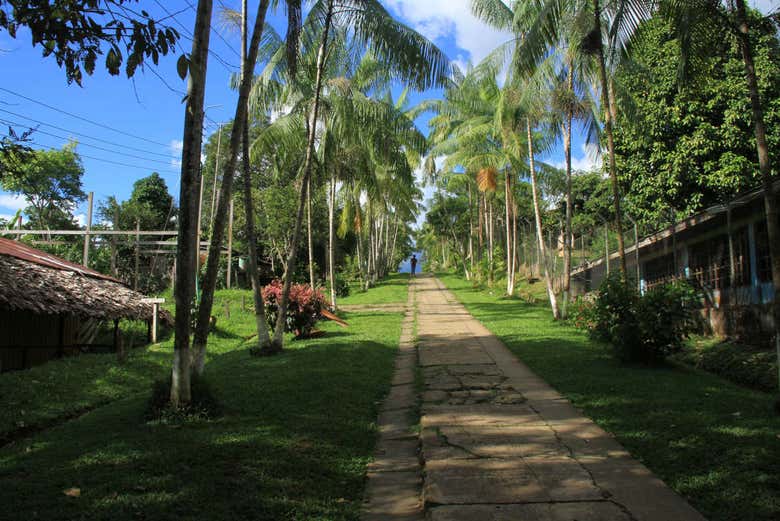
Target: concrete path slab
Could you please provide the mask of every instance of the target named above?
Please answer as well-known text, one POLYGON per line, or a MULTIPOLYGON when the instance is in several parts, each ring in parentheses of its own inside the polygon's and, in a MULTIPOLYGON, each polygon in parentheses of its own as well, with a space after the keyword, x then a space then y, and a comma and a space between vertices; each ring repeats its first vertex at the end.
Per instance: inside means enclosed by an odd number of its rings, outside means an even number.
POLYGON ((410 283, 410 294, 392 388, 382 406, 378 422, 380 437, 373 462, 370 466, 362 520, 502 521, 706 521, 692 507, 635 459, 609 434, 585 416, 521 362, 493 334, 466 311, 436 278, 422 275, 410 283), (417 343, 411 335, 416 322, 417 343), (419 412, 419 429, 414 425, 419 412))
POLYGON ((424 385, 421 408, 421 456, 424 463, 423 502, 429 519, 436 521, 484 520, 573 521, 704 521, 702 516, 624 450, 614 438, 590 420, 516 358, 491 332, 471 316, 435 278, 422 276, 416 280, 418 352, 424 385))

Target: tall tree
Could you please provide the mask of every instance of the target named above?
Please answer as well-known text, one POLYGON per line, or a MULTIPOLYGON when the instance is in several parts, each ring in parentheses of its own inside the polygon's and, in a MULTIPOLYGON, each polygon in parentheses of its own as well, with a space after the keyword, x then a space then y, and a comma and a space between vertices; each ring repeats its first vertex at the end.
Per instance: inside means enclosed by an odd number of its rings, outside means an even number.
MULTIPOLYGON (((242 135, 242 166, 243 196, 245 212, 245 229, 248 246, 248 274, 251 281, 257 334, 257 349, 264 349, 270 344, 270 336, 265 316, 265 306, 262 295, 258 267, 257 251, 258 247, 255 229, 255 214, 252 200, 250 160, 249 131, 250 116, 247 110, 242 135)), ((247 0, 242 0, 241 27, 241 42, 242 76, 251 74, 252 67, 247 58, 248 34, 247 21, 248 15, 247 0)))
POLYGON ((317 134, 317 121, 330 35, 336 22, 350 29, 354 37, 356 46, 367 46, 388 69, 415 87, 422 88, 435 84, 442 85, 449 72, 449 64, 444 54, 429 41, 394 19, 377 0, 320 0, 314 4, 308 19, 313 22, 307 29, 315 34, 319 33, 319 40, 313 101, 309 118, 307 144, 300 184, 300 199, 292 243, 288 257, 288 265, 273 339, 275 350, 282 350, 284 325, 295 264, 309 182, 312 174, 315 142, 317 134))
POLYGON ((208 258, 206 266, 193 341, 193 371, 199 374, 203 372, 205 365, 205 355, 210 325, 210 319, 217 279, 219 264, 230 202, 234 175, 247 121, 248 103, 254 64, 257 62, 258 50, 264 27, 266 14, 270 0, 261 0, 257 11, 252 35, 249 45, 246 58, 242 63, 243 71, 240 82, 238 99, 230 137, 229 154, 223 170, 222 180, 209 248, 208 258))
POLYGON ((578 48, 585 56, 591 56, 595 60, 601 103, 603 132, 606 137, 608 157, 608 170, 612 185, 615 227, 617 232, 621 274, 625 280, 626 272, 620 192, 617 174, 613 131, 616 108, 615 94, 611 88, 609 65, 616 66, 623 51, 630 49, 630 43, 639 24, 650 15, 656 0, 518 0, 511 9, 499 0, 471 0, 474 13, 496 27, 514 32, 519 45, 514 66, 521 74, 529 74, 541 63, 549 58, 551 48, 564 41, 567 34, 579 34, 583 36, 578 48))
POLYGON ((192 49, 187 66, 189 73, 184 124, 181 173, 179 225, 177 239, 176 271, 174 296, 176 305, 175 322, 174 353, 170 399, 173 407, 186 406, 191 400, 191 354, 190 349, 191 309, 195 296, 195 274, 197 270, 196 256, 198 252, 197 240, 200 163, 204 115, 203 111, 206 82, 207 62, 212 12, 212 0, 198 0, 192 49))

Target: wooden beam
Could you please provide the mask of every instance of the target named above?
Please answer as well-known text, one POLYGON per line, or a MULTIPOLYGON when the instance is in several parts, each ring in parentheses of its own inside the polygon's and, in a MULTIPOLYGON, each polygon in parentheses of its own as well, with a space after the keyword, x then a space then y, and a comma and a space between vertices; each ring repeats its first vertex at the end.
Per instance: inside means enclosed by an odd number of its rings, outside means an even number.
POLYGON ((142 230, 137 232, 133 230, 128 231, 118 230, 43 230, 35 229, 31 230, 17 229, 0 229, 0 235, 73 235, 77 236, 90 235, 100 235, 107 236, 112 235, 129 236, 133 236, 137 234, 143 236, 177 236, 179 232, 168 230, 142 230))
POLYGON ((92 224, 93 202, 94 192, 88 192, 88 208, 87 219, 85 228, 83 250, 83 265, 88 268, 89 265, 90 236, 90 232, 92 224))

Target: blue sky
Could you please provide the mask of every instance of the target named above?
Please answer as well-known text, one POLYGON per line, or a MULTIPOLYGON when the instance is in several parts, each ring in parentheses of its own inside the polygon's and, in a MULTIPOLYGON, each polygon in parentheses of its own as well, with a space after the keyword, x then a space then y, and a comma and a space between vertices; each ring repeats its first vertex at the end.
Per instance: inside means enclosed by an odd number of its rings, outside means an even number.
MULTIPOLYGON (((16 40, 0 31, 0 124, 14 123, 17 129, 40 125, 33 138, 38 146, 59 148, 71 139, 77 139, 85 168, 84 191, 94 191, 96 202, 113 195, 122 200, 129 196, 134 181, 156 170, 165 179, 172 194, 178 198, 179 159, 182 134, 184 106, 181 102, 187 84, 176 75, 176 56, 163 57, 154 70, 138 71, 132 81, 123 76, 112 77, 98 66, 94 75, 84 79, 82 88, 75 84, 68 85, 63 72, 52 58, 42 58, 40 48, 31 47, 29 35, 21 30, 16 40)), ((471 15, 468 0, 384 0, 386 7, 399 18, 436 42, 456 63, 477 62, 509 37, 485 26, 471 15)), ((209 60, 206 95, 207 133, 215 133, 219 124, 231 120, 235 108, 236 94, 229 87, 229 75, 238 70, 238 36, 215 26, 211 39, 212 54, 209 60)), ((171 13, 178 13, 172 25, 183 34, 189 34, 194 23, 193 0, 141 0, 140 5, 156 18, 168 16, 162 6, 171 13)), ((596 159, 586 152, 581 135, 574 138, 575 167, 586 170, 596 159)), ((11 215, 26 204, 20 198, 0 191, 0 216, 11 215)), ((766 10, 778 7, 779 0, 751 0, 751 4, 766 10)), ((412 94, 411 103, 438 96, 438 91, 412 94)), ((270 16, 270 23, 283 32, 284 24, 281 14, 270 16)), ((560 164, 562 155, 556 149, 546 160, 560 164)), ((239 0, 224 0, 225 5, 240 10, 239 0)), ((421 118, 417 124, 427 133, 427 118, 421 118)), ((84 205, 75 212, 82 217, 86 212, 84 205)), ((189 52, 190 41, 182 40, 183 45, 189 52)), ((257 3, 250 1, 250 9, 253 13, 257 3)))

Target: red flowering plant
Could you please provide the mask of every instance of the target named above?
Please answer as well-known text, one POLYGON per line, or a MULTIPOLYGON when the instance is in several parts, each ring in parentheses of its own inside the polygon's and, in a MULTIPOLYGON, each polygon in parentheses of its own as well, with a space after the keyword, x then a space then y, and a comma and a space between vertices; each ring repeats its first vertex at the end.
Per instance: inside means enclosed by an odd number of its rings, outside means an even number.
MULTIPOLYGON (((321 291, 306 284, 292 284, 290 291, 286 320, 285 331, 294 333, 299 339, 308 336, 311 332, 325 304, 325 298, 321 291)), ((264 300, 266 320, 272 328, 276 323, 278 311, 278 303, 280 302, 283 289, 283 284, 280 280, 276 279, 262 289, 262 295, 264 300)))

